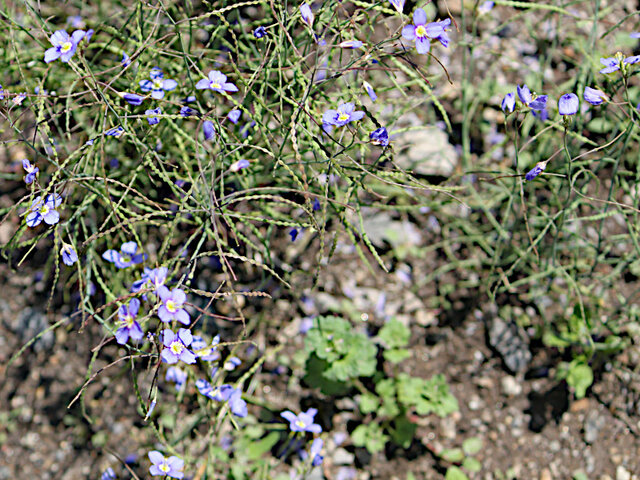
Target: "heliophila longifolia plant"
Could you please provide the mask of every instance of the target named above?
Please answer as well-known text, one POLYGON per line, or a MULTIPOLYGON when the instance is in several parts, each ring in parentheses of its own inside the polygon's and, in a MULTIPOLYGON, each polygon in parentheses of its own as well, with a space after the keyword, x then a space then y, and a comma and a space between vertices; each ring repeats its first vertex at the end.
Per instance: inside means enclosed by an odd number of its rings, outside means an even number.
MULTIPOLYGON (((286 327, 269 317, 279 299, 298 306, 322 283, 324 270, 346 242, 373 276, 393 270, 396 260, 439 252, 439 264, 409 277, 409 288, 437 311, 450 311, 462 290, 475 302, 511 303, 528 310, 529 328, 549 346, 565 349, 573 356, 557 369, 579 398, 587 393, 601 354, 610 356, 624 347, 636 291, 614 288, 622 275, 640 276, 638 165, 637 55, 606 50, 622 22, 605 30, 597 21, 600 1, 594 0, 595 13, 520 2, 466 2, 453 14, 434 2, 347 0, 291 2, 221 0, 210 2, 11 4, 3 11, 1 112, 4 153, 2 227, 10 230, 1 252, 16 276, 27 269, 40 269, 49 289, 38 301, 45 309, 66 311, 65 318, 47 328, 97 334, 83 385, 76 385, 68 407, 79 406, 88 422, 96 414, 87 394, 98 379, 125 377, 138 402, 136 421, 148 434, 137 443, 138 463, 103 453, 104 480, 135 474, 171 478, 298 478, 323 465, 332 425, 320 405, 355 395, 351 444, 378 455, 390 442, 407 450, 416 440, 417 418, 434 414, 443 418, 459 409, 443 371, 428 379, 408 372, 403 363, 412 361, 412 327, 390 317, 375 330, 357 327, 338 312, 321 312, 304 331, 304 350, 292 355, 286 327), (532 27, 534 39, 572 48, 573 57, 557 59, 552 48, 534 59, 509 70, 509 85, 488 82, 501 64, 478 66, 478 53, 507 27, 491 17, 515 8, 541 10, 537 21, 555 25, 554 34, 532 27), (391 212, 426 229, 423 219, 428 213, 431 242, 404 250, 374 244, 365 226, 365 212, 391 212), (405 134, 418 131, 459 142, 460 162, 446 174, 407 167, 405 134), (287 356, 274 371, 285 378, 278 393, 261 375, 284 354, 295 358, 293 371, 287 356), (575 73, 550 80, 545 69, 561 60, 575 73), (305 390, 305 400, 293 401, 287 389, 294 383, 305 390), (568 17, 576 21, 575 28, 558 28, 568 17)), ((480 470, 479 461, 460 453, 449 470, 480 470)), ((417 164, 429 162, 429 154, 417 153, 417 164)), ((31 341, 11 357, 25 356, 31 341)))

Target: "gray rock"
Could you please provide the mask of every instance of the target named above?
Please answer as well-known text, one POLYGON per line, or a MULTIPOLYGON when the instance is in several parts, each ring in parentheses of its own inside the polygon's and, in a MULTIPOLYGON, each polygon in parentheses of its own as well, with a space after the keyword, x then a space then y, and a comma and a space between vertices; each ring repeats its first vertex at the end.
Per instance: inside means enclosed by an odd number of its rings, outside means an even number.
POLYGON ((435 175, 448 177, 452 174, 457 164, 457 152, 449 142, 445 132, 435 127, 427 127, 417 130, 413 130, 394 136, 395 149, 401 152, 396 159, 398 165, 402 168, 423 175, 435 175))
POLYGON ((506 322, 496 315, 489 315, 487 323, 489 343, 502 358, 504 363, 508 370, 514 373, 522 372, 526 370, 532 358, 528 343, 528 337, 514 321, 506 322))

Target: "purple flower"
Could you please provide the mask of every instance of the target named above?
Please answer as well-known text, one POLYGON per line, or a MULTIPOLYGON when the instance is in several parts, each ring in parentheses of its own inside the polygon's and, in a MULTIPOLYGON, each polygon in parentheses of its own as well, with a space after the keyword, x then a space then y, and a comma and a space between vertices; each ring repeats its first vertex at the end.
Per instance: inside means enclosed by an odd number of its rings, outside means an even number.
POLYGON ((166 381, 170 381, 175 383, 175 387, 179 392, 184 385, 187 379, 187 372, 184 371, 177 367, 172 366, 168 368, 165 378, 166 381))
POLYGON ((203 122, 203 129, 205 140, 209 141, 214 140, 215 140, 216 135, 215 128, 213 122, 207 120, 203 122))
POLYGON ((214 389, 211 384, 207 380, 203 379, 198 379, 196 382, 196 388, 198 389, 199 393, 213 400, 221 401, 222 400, 219 396, 218 388, 214 389))
POLYGON ((39 171, 38 167, 30 163, 28 159, 23 159, 22 162, 23 169, 28 173, 24 178, 24 181, 27 185, 32 183, 35 179, 39 171))
POLYGON ((537 111, 535 110, 532 111, 532 115, 539 120, 543 122, 544 122, 549 119, 549 114, 548 110, 546 108, 537 111))
POLYGON ((190 324, 190 317, 187 311, 182 307, 186 300, 186 295, 183 290, 176 288, 171 291, 166 286, 161 286, 157 291, 158 295, 164 304, 158 308, 158 316, 162 322, 166 323, 171 321, 176 320, 185 325, 190 324))
POLYGON ((507 112, 508 111, 510 113, 514 111, 515 105, 515 95, 512 91, 511 93, 506 94, 502 101, 501 106, 503 112, 507 112))
POLYGON ((640 62, 640 55, 635 55, 637 56, 628 57, 624 59, 624 63, 629 65, 634 64, 640 62))
POLYGON ((171 79, 164 79, 163 71, 158 67, 153 67, 150 72, 150 79, 146 79, 139 82, 140 87, 143 92, 151 92, 151 96, 155 99, 161 99, 165 96, 165 91, 170 91, 176 88, 177 82, 171 79))
POLYGON ((50 42, 53 46, 53 47, 45 51, 44 62, 49 63, 59 58, 63 63, 67 63, 75 53, 78 44, 84 37, 86 33, 81 30, 76 30, 71 36, 64 30, 59 30, 51 35, 50 42))
POLYGON ((382 146, 385 147, 389 145, 389 138, 388 133, 385 127, 380 127, 370 134, 370 142, 374 145, 382 146))
POLYGON ((216 335, 213 339, 211 344, 207 345, 205 341, 201 337, 197 336, 193 336, 191 347, 197 357, 204 361, 216 361, 220 358, 220 354, 217 349, 220 342, 220 336, 216 335))
POLYGON ((229 170, 232 172, 237 172, 241 170, 250 166, 250 162, 249 161, 245 159, 240 159, 242 160, 237 161, 230 165, 229 170))
POLYGON ((161 108, 159 107, 155 109, 149 109, 145 111, 149 125, 154 125, 158 124, 160 120, 156 115, 161 115, 162 113, 161 108))
POLYGON ((427 17, 424 9, 418 8, 413 15, 414 24, 405 26, 402 31, 402 36, 409 41, 415 41, 416 49, 419 54, 427 54, 430 49, 430 42, 432 39, 437 40, 446 48, 450 42, 446 32, 451 23, 450 19, 438 22, 434 22, 427 24, 427 17))
POLYGON ((220 93, 225 92, 237 92, 238 88, 232 83, 227 82, 227 76, 222 73, 218 71, 210 71, 207 78, 199 80, 196 85, 196 89, 210 89, 220 93))
POLYGON ((317 414, 317 409, 311 408, 306 411, 297 415, 291 411, 288 410, 281 413, 281 416, 290 422, 289 428, 293 432, 301 432, 322 433, 321 425, 313 423, 315 415, 317 414))
POLYGON ((573 115, 577 113, 579 108, 579 100, 577 96, 573 93, 569 93, 561 96, 558 102, 558 110, 560 115, 573 115))
POLYGON ((64 265, 71 266, 79 259, 75 250, 71 245, 63 243, 61 250, 61 254, 64 265))
POLYGON ((117 268, 126 268, 135 264, 138 264, 143 262, 145 258, 145 254, 137 254, 138 244, 134 241, 133 241, 123 243, 119 252, 112 249, 107 250, 102 254, 102 258, 111 263, 114 263, 117 268))
POLYGON ((122 98, 130 104, 136 106, 141 105, 145 98, 141 96, 136 94, 128 93, 122 93, 122 98))
POLYGON ((161 353, 162 361, 169 364, 174 364, 178 362, 178 360, 188 364, 192 364, 196 362, 196 356, 186 347, 189 347, 192 341, 192 335, 188 329, 180 328, 177 334, 169 329, 164 329, 162 334, 164 348, 161 353))
POLYGON ((311 28, 312 28, 314 20, 314 15, 310 7, 307 3, 303 3, 299 8, 301 16, 303 22, 309 26, 311 28))
POLYGON ((255 38, 259 39, 262 38, 267 35, 267 31, 266 30, 263 26, 260 26, 253 30, 253 34, 255 38))
POLYGON ((127 306, 123 305, 118 309, 119 327, 115 335, 117 343, 122 345, 126 344, 129 338, 130 337, 137 342, 143 338, 144 334, 139 324, 135 319, 137 315, 140 305, 140 301, 136 298, 132 298, 127 306))
POLYGON ((337 45, 341 48, 355 49, 360 48, 363 46, 363 42, 358 40, 347 40, 349 41, 344 41, 337 45))
POLYGON ((364 81, 363 83, 363 87, 368 95, 372 101, 373 102, 377 101, 377 96, 373 88, 368 82, 364 81))
POLYGON ((391 4, 398 12, 398 13, 402 14, 405 2, 405 0, 389 0, 391 4))
POLYGON ((184 467, 184 461, 176 456, 171 456, 166 458, 158 451, 149 451, 148 456, 152 464, 149 470, 150 474, 154 476, 167 476, 172 478, 181 479, 185 476, 182 470, 184 467))
POLYGON ((30 208, 31 212, 27 215, 26 220, 27 226, 34 227, 40 224, 44 220, 49 226, 58 223, 60 217, 58 212, 55 209, 62 204, 62 197, 56 193, 47 195, 45 202, 40 195, 34 199, 30 208))
POLYGON ((620 62, 618 58, 614 57, 607 58, 601 58, 600 63, 606 67, 601 69, 599 73, 605 74, 614 72, 620 69, 620 62))
POLYGON ((232 123, 237 124, 242 114, 241 110, 240 110, 236 108, 232 110, 231 110, 228 115, 227 117, 232 123))
POLYGON ((365 112, 359 111, 354 111, 355 107, 354 103, 349 102, 347 103, 341 103, 336 110, 330 109, 324 113, 322 118, 323 124, 335 126, 343 126, 353 121, 357 121, 363 118, 365 112))
POLYGON ((314 212, 320 210, 321 207, 320 202, 318 198, 315 198, 312 207, 314 212))
POLYGON ((640 32, 633 32, 629 34, 630 37, 636 39, 640 38, 640 32))
POLYGON ((584 100, 593 105, 599 105, 603 103, 607 98, 606 94, 602 91, 586 86, 584 92, 584 100))
POLYGON ((321 465, 324 457, 320 454, 323 447, 323 440, 317 437, 312 443, 310 450, 310 455, 309 455, 312 459, 312 466, 316 467, 321 465))
POLYGON ((126 68, 127 67, 131 64, 130 56, 123 52, 122 60, 121 61, 121 65, 126 68))
POLYGON ((12 100, 13 104, 16 105, 21 105, 23 101, 27 98, 27 94, 23 92, 15 96, 12 100))
POLYGON ((5 96, 3 87, 0 84, 0 100, 4 99, 4 95, 5 96))
POLYGON ((546 161, 544 162, 540 162, 535 165, 533 169, 532 169, 525 175, 525 179, 526 181, 530 181, 532 180, 539 175, 545 170, 547 162, 546 161))
POLYGON ((299 234, 299 230, 295 228, 292 228, 289 232, 290 237, 292 242, 295 242, 299 234))

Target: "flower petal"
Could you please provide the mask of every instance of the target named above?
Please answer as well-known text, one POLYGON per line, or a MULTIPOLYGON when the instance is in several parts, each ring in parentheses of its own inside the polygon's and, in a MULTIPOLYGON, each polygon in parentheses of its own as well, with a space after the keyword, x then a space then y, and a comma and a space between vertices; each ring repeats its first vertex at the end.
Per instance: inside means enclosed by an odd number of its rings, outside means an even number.
POLYGON ((427 21, 427 16, 424 10, 420 8, 416 9, 413 15, 413 20, 415 25, 424 25, 427 21))

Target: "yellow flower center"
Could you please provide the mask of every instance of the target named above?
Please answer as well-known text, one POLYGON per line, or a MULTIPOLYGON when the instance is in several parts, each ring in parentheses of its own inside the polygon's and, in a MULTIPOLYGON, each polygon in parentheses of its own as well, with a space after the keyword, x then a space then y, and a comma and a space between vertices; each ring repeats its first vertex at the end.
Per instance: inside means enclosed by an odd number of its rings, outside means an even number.
POLYGON ((164 473, 168 473, 170 470, 170 468, 166 461, 165 461, 160 465, 158 466, 159 470, 163 472, 164 473))
POLYGON ((61 47, 61 52, 64 53, 65 53, 72 49, 73 45, 71 42, 65 42, 61 47))
POLYGON ((175 313, 177 309, 177 307, 174 301, 172 300, 170 300, 166 302, 166 306, 167 310, 171 313, 175 313))
POLYGON ((129 314, 127 314, 123 320, 122 318, 122 325, 129 328, 132 327, 132 326, 134 322, 134 318, 129 314))
POLYGON ((416 36, 421 37, 425 37, 427 33, 426 30, 426 28, 422 25, 415 27, 415 32, 416 36))
POLYGON ((338 117, 338 121, 341 122, 343 122, 348 121, 349 117, 349 115, 345 113, 340 113, 338 117))
POLYGON ((175 341, 171 343, 170 349, 173 354, 177 355, 181 354, 185 347, 182 343, 178 341, 175 341))
POLYGON ((303 428, 305 427, 305 423, 301 420, 297 420, 295 423, 298 427, 303 428))
POLYGON ((220 89, 221 87, 220 83, 212 82, 211 81, 210 87, 213 89, 220 89))
POLYGON ((153 80, 153 89, 157 90, 161 90, 163 86, 163 80, 161 79, 157 79, 153 80))
POLYGON ((48 206, 47 205, 43 205, 40 209, 40 214, 43 216, 47 214, 48 214, 49 210, 50 210, 48 206))

